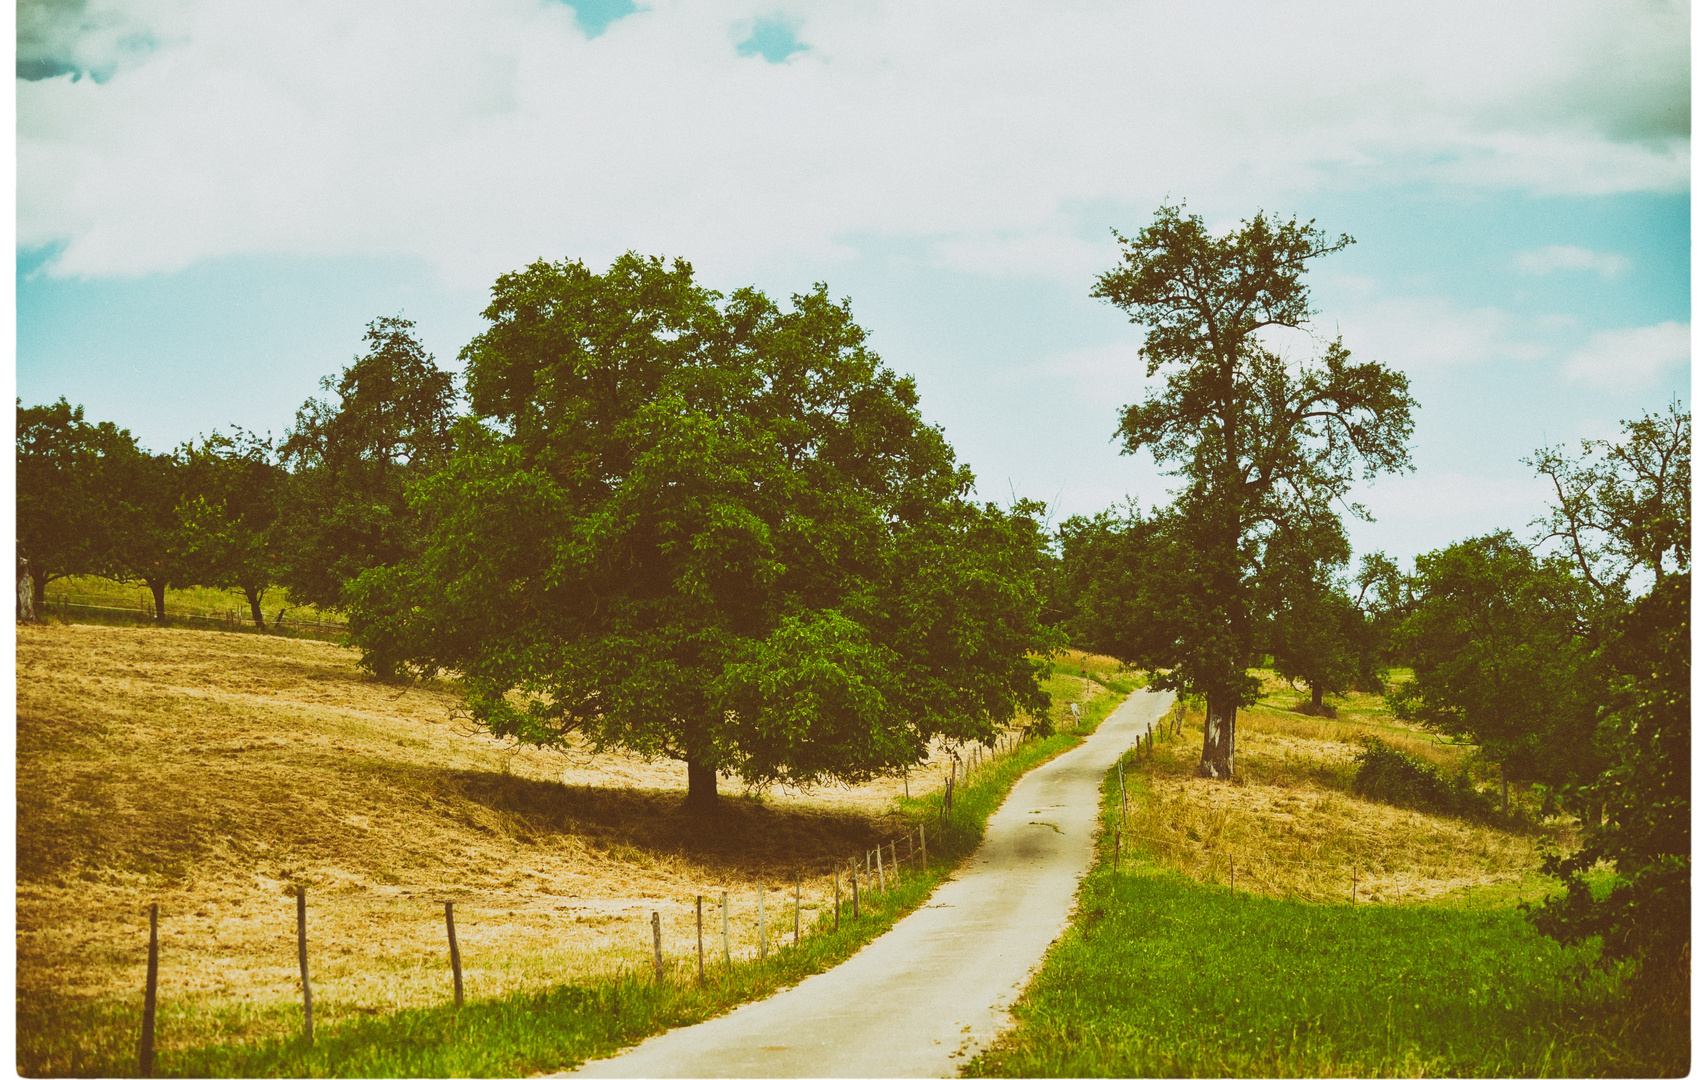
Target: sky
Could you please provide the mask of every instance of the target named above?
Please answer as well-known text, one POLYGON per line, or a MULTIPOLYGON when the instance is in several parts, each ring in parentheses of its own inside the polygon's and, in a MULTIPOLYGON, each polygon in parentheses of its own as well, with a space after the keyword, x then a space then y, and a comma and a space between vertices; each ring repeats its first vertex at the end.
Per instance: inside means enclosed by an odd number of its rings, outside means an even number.
POLYGON ((1089 292, 1120 255, 1112 230, 1134 234, 1170 202, 1225 230, 1259 211, 1308 220, 1357 242, 1311 268, 1316 334, 1407 374, 1417 401, 1411 472, 1358 486, 1376 521, 1351 527, 1356 549, 1401 559, 1498 528, 1526 532, 1548 493, 1521 459, 1543 446, 1616 436, 1621 422, 1690 398, 1690 86, 1688 5, 1661 0, 1385 6, 1328 0, 1279 3, 897 0, 478 0, 232 3, 209 0, 20 0, 17 53, 16 394, 27 406, 65 397, 159 451, 233 424, 274 434, 358 352, 368 320, 402 313, 446 367, 477 332, 493 279, 541 257, 603 267, 624 250, 689 259, 702 283, 726 292, 753 283, 780 299, 822 282, 851 306, 887 366, 917 379, 925 418, 940 425, 988 499, 1039 498, 1055 518, 1166 500, 1170 479, 1111 441, 1120 409, 1146 393, 1138 326, 1089 292))

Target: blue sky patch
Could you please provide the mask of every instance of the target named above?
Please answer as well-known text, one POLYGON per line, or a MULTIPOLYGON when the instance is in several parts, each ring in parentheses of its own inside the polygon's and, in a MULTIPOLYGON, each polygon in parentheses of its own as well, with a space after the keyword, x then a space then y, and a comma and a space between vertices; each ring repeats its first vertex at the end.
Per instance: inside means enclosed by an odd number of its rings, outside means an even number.
POLYGON ((603 34, 610 24, 639 10, 632 0, 560 0, 575 11, 578 23, 589 38, 595 38, 603 34))
POLYGON ((779 63, 794 53, 805 51, 809 48, 796 39, 796 27, 791 21, 781 16, 755 19, 750 35, 737 45, 737 53, 741 56, 759 55, 769 63, 779 63))

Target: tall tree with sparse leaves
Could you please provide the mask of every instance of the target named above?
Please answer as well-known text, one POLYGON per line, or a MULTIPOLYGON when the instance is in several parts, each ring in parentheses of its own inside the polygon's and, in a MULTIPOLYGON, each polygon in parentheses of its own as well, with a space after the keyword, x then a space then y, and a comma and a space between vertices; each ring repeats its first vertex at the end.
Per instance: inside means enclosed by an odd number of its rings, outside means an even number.
MULTIPOLYGON (((1092 293, 1122 308, 1146 332, 1141 354, 1148 375, 1166 378, 1143 402, 1123 409, 1117 434, 1123 453, 1149 452, 1185 482, 1175 498, 1176 542, 1191 604, 1155 613, 1178 633, 1157 635, 1165 644, 1143 656, 1156 685, 1204 695, 1208 706, 1199 775, 1220 778, 1233 776, 1235 714, 1255 691, 1247 674, 1257 630, 1252 593, 1265 542, 1276 528, 1319 530, 1337 523, 1337 511, 1354 479, 1407 468, 1413 401, 1405 376, 1374 362, 1357 363, 1337 338, 1313 358, 1294 363, 1272 348, 1268 333, 1308 329, 1313 314, 1303 278, 1310 260, 1341 250, 1353 241, 1346 235, 1331 240, 1311 222, 1279 221, 1260 213, 1224 235, 1214 235, 1200 218, 1166 205, 1137 237, 1120 236, 1122 263, 1101 277, 1092 293)), ((1351 513, 1367 519, 1367 512, 1352 504, 1351 513)))

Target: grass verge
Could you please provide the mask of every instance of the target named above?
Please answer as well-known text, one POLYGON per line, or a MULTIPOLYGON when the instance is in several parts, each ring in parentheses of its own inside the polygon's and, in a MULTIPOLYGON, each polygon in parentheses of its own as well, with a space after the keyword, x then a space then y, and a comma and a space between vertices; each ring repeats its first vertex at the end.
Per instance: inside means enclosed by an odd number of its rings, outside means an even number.
POLYGON ((1200 883, 1128 856, 1118 870, 1112 863, 1112 830, 1119 820, 1118 795, 1112 776, 1104 791, 1105 828, 1097 865, 1082 886, 1074 925, 1055 946, 1014 1011, 1017 1026, 964 1070, 971 1076, 1608 1075, 1683 1075, 1689 1068, 1688 1034, 1629 1000, 1618 972, 1593 968, 1594 946, 1567 948, 1537 934, 1513 907, 1463 909, 1440 904, 1392 906, 1310 903, 1200 883))
MULTIPOLYGON (((445 1005, 360 1017, 320 1028, 312 1047, 300 1038, 194 1045, 158 1056, 156 1075, 298 1076, 405 1076, 518 1075, 563 1068, 609 1054, 666 1029, 698 1022, 773 992, 841 962, 920 904, 980 841, 987 820, 1022 774, 1080 743, 1139 681, 1113 672, 1096 680, 1112 691, 1085 702, 1083 723, 1045 739, 1024 741, 1007 754, 988 759, 957 789, 952 813, 942 815, 939 792, 900 800, 900 812, 932 833, 930 867, 923 873, 902 877, 891 889, 862 896, 861 917, 853 920, 845 906, 839 930, 832 914, 822 913, 797 946, 780 949, 765 960, 723 966, 709 957, 703 985, 694 969, 678 961, 668 964, 665 980, 658 981, 649 970, 632 966, 571 984, 470 1002, 460 1009, 445 1005)), ((61 1074, 117 1075, 134 1068, 134 1043, 114 1038, 99 1055, 83 1055, 61 1074)), ((229 1021, 239 1028, 246 1022, 235 1005, 229 1021)), ((161 1013, 161 1025, 174 1022, 169 1007, 161 1013)), ((271 1012, 290 1013, 289 1006, 271 1005, 271 1012)), ((20 1071, 32 1075, 28 1062, 20 1060, 20 1071)))

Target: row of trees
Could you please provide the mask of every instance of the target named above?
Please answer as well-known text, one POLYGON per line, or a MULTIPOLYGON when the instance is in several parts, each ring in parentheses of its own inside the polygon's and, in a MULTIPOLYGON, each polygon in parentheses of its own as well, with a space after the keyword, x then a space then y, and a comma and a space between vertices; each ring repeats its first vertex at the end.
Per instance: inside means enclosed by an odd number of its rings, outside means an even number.
POLYGON ((300 600, 345 612, 364 667, 383 677, 456 673, 472 719, 525 745, 623 747, 686 762, 691 807, 714 806, 719 773, 757 784, 861 778, 920 762, 934 737, 990 742, 1016 710, 1048 707, 1039 679, 1060 632, 1044 623, 1039 588, 1050 553, 1036 503, 980 504, 941 431, 921 420, 914 383, 889 371, 864 345, 864 332, 821 285, 783 307, 751 288, 726 297, 696 284, 689 264, 625 255, 601 275, 576 262, 535 264, 496 282, 486 330, 463 350, 464 385, 436 367, 402 318, 370 324, 366 352, 304 407, 279 445, 239 432, 152 455, 111 424, 91 423, 65 402, 19 411, 19 536, 40 596, 54 577, 85 572, 148 582, 163 619, 165 588, 197 582, 244 589, 259 626, 261 594, 276 583, 300 600))
POLYGON ((152 453, 112 422, 93 422, 64 400, 17 410, 18 544, 27 564, 38 610, 53 579, 91 574, 145 583, 153 595, 155 618, 166 620, 166 589, 200 585, 242 590, 256 626, 264 629, 262 599, 275 586, 285 586, 296 601, 341 608, 344 587, 365 569, 397 561, 407 550, 414 532, 404 491, 408 480, 443 458, 453 415, 452 376, 440 370, 415 341, 409 321, 383 317, 367 328, 367 353, 322 388, 336 393, 339 401, 309 400, 280 444, 239 429, 207 435, 167 453, 152 453))

